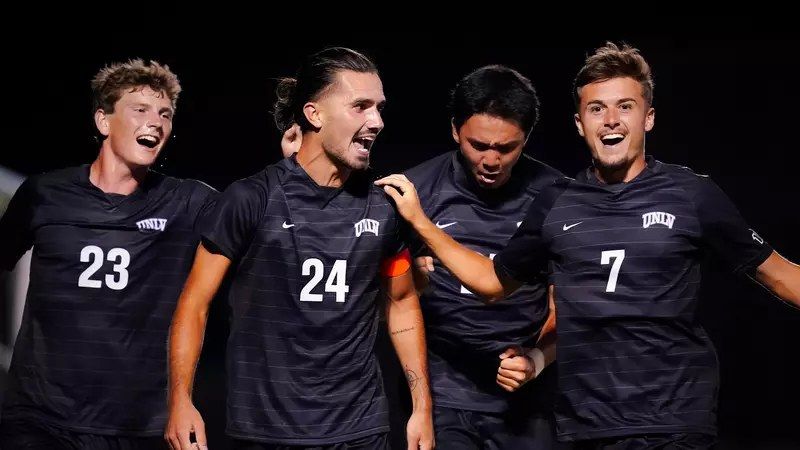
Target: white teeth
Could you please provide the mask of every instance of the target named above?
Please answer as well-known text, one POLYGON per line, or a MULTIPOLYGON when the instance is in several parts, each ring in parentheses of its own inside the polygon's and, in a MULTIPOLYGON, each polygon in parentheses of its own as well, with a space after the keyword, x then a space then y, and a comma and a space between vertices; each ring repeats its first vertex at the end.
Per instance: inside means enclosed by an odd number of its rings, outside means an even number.
POLYGON ((156 137, 152 136, 145 135, 138 138, 146 140, 153 142, 156 142, 158 139, 156 137))
POLYGON ((613 134, 609 134, 602 137, 602 139, 622 139, 625 137, 621 134, 617 133, 613 134))
POLYGON ((370 152, 369 147, 365 146, 363 142, 358 140, 354 142, 356 145, 356 150, 362 153, 367 154, 370 152))
POLYGON ((358 137, 353 141, 357 146, 358 150, 363 153, 369 153, 371 147, 374 142, 374 138, 370 137, 358 137))

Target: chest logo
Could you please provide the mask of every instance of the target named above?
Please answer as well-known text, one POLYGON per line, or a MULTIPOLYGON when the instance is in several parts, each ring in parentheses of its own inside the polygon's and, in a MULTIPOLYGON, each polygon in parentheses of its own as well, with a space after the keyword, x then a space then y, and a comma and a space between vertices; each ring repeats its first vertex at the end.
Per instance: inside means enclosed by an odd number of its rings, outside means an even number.
POLYGON ((675 216, 671 214, 664 212, 649 212, 642 215, 643 221, 643 228, 649 228, 650 226, 658 224, 666 226, 670 229, 672 229, 675 220, 675 216))
POLYGON ((140 231, 145 232, 164 231, 168 219, 160 218, 149 218, 136 222, 136 224, 140 231))
POLYGON ((354 224, 355 232, 356 237, 360 237, 364 233, 371 233, 378 237, 379 227, 379 223, 377 220, 369 219, 363 219, 358 222, 354 224))

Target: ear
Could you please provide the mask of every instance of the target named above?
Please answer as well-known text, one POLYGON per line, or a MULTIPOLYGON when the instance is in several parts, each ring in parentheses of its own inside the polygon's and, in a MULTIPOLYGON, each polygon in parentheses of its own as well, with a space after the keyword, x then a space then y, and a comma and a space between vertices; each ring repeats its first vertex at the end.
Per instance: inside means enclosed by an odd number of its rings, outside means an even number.
POLYGON ((304 115, 307 121, 313 126, 318 129, 322 127, 323 120, 321 111, 317 102, 309 102, 304 105, 303 110, 304 115))
POLYGON ((585 137, 585 133, 583 127, 583 125, 581 121, 579 113, 575 113, 574 116, 574 121, 578 132, 581 137, 585 137))
POLYGON ((104 136, 108 136, 110 132, 110 126, 109 122, 108 117, 104 110, 98 109, 94 115, 94 119, 96 127, 100 133, 104 136))
POLYGON ((451 119, 451 130, 452 136, 454 140, 457 144, 460 144, 460 139, 458 131, 454 122, 454 119, 451 119))
POLYGON ((645 131, 648 132, 654 127, 655 117, 655 112, 654 108, 650 107, 648 111, 646 116, 645 125, 645 131))

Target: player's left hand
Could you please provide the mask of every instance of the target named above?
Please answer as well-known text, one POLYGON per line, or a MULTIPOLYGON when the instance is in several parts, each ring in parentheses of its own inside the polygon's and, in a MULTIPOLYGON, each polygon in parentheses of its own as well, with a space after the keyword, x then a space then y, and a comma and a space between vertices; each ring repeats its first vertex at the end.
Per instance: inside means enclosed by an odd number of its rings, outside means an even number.
POLYGON ((407 450, 431 450, 435 448, 435 441, 434 437, 432 413, 429 409, 425 411, 416 411, 412 413, 407 425, 407 450))
POLYGON ((515 347, 510 347, 500 355, 500 362, 496 379, 498 385, 505 390, 509 392, 514 392, 535 377, 536 369, 532 360, 524 352, 521 348, 515 347))

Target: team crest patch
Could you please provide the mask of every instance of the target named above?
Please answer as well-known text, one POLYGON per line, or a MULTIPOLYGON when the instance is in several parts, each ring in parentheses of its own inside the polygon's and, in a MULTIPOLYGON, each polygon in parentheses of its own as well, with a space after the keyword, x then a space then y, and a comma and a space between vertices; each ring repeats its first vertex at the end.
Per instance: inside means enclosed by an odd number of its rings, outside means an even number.
POLYGON ((649 228, 650 226, 658 224, 666 226, 670 229, 672 229, 675 220, 675 216, 671 214, 664 212, 649 212, 642 215, 643 219, 643 228, 649 228))
POLYGON ((136 222, 137 226, 141 232, 149 232, 164 231, 168 219, 158 218, 149 218, 136 222))
POLYGON ((379 226, 379 222, 377 220, 369 219, 363 219, 358 222, 354 224, 355 232, 356 237, 360 237, 364 233, 371 233, 378 237, 379 226))

